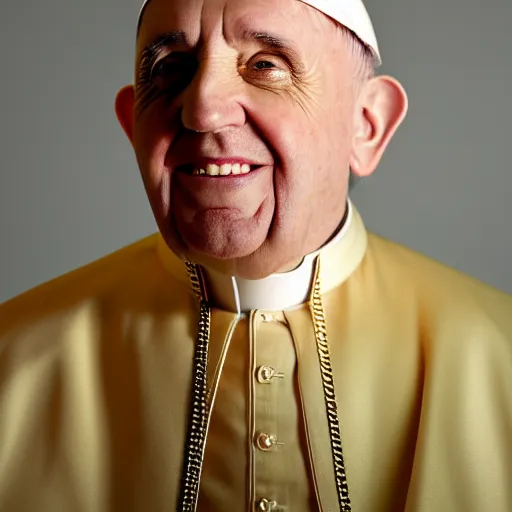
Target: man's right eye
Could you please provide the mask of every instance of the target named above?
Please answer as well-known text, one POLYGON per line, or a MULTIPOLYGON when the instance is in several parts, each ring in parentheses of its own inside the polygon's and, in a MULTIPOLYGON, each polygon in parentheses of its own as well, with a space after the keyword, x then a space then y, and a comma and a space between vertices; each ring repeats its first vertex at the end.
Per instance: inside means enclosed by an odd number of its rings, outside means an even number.
POLYGON ((185 55, 179 55, 173 54, 172 56, 159 60, 153 67, 151 73, 151 82, 160 90, 174 90, 178 88, 184 88, 190 83, 197 69, 197 62, 191 56, 185 55))

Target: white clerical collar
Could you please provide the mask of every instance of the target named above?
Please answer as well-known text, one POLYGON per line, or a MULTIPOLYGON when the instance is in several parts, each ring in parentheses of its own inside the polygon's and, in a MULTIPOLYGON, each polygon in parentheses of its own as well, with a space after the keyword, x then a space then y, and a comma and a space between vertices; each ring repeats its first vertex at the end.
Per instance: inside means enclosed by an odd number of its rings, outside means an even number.
MULTIPOLYGON (((356 209, 349 199, 346 219, 336 235, 327 244, 317 251, 306 256, 299 267, 290 272, 272 275, 262 280, 250 280, 225 275, 211 269, 203 269, 208 291, 208 299, 215 307, 238 313, 243 313, 254 310, 279 311, 290 309, 308 301, 311 289, 316 259, 320 257, 320 269, 321 291, 325 293, 339 285, 355 270, 360 263, 366 250, 367 236, 363 223, 356 209)), ((184 263, 171 252, 160 234, 158 246, 159 255, 167 269, 183 282, 187 279, 184 263)))
POLYGON ((337 233, 325 246, 304 258, 299 267, 292 271, 275 274, 259 280, 250 280, 238 277, 231 277, 211 269, 205 269, 205 276, 210 300, 220 308, 240 313, 244 313, 254 310, 261 310, 280 311, 289 309, 304 303, 308 300, 310 294, 316 258, 322 251, 339 243, 347 233, 353 219, 353 209, 349 200, 344 223, 339 228, 337 233))

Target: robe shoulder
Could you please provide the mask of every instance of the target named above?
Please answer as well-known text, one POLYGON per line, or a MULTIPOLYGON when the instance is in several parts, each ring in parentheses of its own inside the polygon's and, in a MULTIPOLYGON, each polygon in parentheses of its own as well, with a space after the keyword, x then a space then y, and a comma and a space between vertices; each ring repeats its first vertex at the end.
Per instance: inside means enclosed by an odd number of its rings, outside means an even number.
POLYGON ((364 403, 372 415, 355 430, 354 443, 362 435, 364 425, 379 425, 379 439, 391 439, 407 431, 406 423, 396 423, 406 409, 413 447, 412 468, 408 482, 406 512, 512 510, 512 497, 510 493, 512 448, 512 296, 402 246, 371 234, 369 238, 367 252, 360 266, 331 301, 339 310, 329 309, 333 334, 340 332, 333 345, 333 363, 335 376, 340 384, 341 409, 351 403, 342 393, 350 397, 359 389, 344 377, 349 372, 363 376, 355 382, 367 393, 368 401, 359 399, 356 404, 364 403), (342 387, 350 386, 348 394, 342 387))
POLYGON ((512 296, 500 290, 401 245, 372 234, 369 238, 368 251, 359 271, 375 285, 382 296, 390 298, 398 304, 407 302, 414 305, 420 327, 429 332, 452 331, 454 337, 470 333, 476 336, 499 339, 507 342, 512 351, 512 296))
POLYGON ((191 381, 194 344, 195 312, 187 284, 173 277, 163 264, 158 252, 159 240, 158 236, 145 239, 25 293, 0 306, 0 468, 0 511, 38 510, 42 512, 73 511, 164 510, 176 500, 182 465, 182 448, 186 433, 189 389, 191 381))
POLYGON ((50 324, 63 326, 72 318, 87 313, 96 316, 105 316, 109 310, 136 312, 152 311, 156 313, 170 308, 189 294, 186 286, 165 270, 158 256, 157 249, 157 235, 152 235, 125 247, 78 269, 47 282, 9 300, 0 305, 0 349, 2 339, 14 337, 36 331, 39 326, 50 324))

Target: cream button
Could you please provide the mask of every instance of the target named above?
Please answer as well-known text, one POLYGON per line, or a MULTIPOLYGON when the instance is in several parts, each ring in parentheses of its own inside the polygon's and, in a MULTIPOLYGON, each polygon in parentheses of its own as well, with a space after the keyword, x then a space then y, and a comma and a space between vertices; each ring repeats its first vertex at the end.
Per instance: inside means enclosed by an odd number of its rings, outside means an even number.
POLYGON ((265 433, 259 433, 256 438, 256 446, 262 451, 268 451, 272 449, 274 444, 274 442, 273 437, 265 433))
POLYGON ((258 501, 256 505, 256 509, 257 511, 266 512, 272 512, 277 510, 278 506, 277 502, 273 500, 269 500, 265 498, 263 498, 258 501))
POLYGON ((267 313, 263 313, 261 316, 262 321, 265 323, 270 323, 274 321, 274 316, 271 314, 267 313))

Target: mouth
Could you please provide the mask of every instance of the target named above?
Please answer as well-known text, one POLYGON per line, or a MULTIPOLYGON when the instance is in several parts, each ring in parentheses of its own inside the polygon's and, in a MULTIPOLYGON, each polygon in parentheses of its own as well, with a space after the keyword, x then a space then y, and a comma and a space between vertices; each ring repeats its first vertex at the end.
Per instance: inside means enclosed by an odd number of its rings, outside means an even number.
POLYGON ((176 168, 177 171, 183 173, 193 176, 202 177, 209 177, 220 178, 246 175, 262 167, 262 165, 255 165, 243 162, 213 162, 204 162, 182 165, 176 168))

